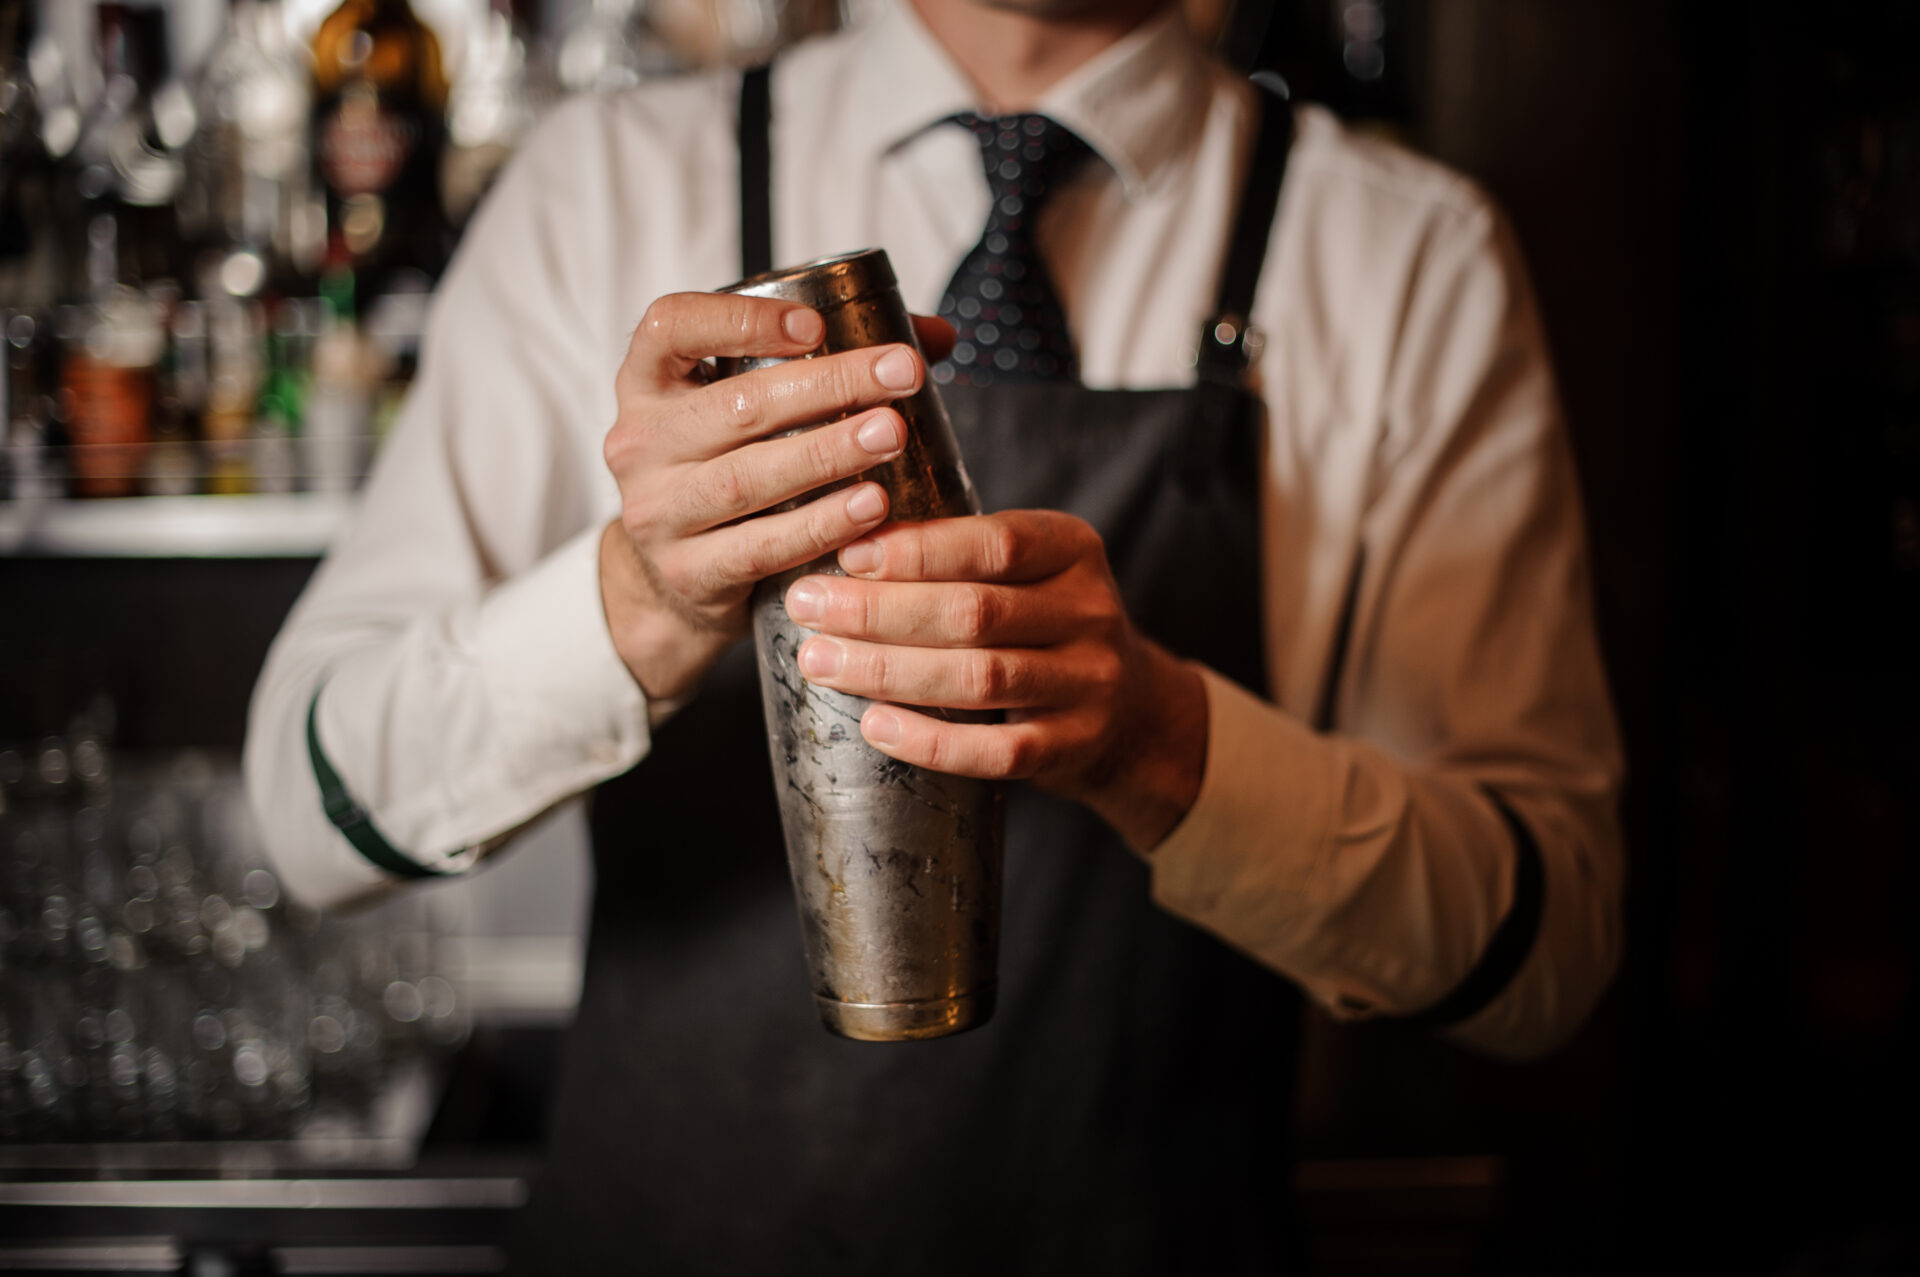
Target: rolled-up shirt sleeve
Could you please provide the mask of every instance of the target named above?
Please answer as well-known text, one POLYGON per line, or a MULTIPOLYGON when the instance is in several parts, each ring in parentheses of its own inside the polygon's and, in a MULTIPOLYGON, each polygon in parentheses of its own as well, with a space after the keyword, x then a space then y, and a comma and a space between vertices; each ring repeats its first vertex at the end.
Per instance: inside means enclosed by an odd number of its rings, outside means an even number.
POLYGON ((419 374, 349 529, 316 573, 272 648, 252 700, 245 763, 248 786, 272 857, 297 895, 322 906, 353 899, 410 875, 457 872, 558 801, 632 766, 648 748, 647 702, 614 649, 602 609, 598 573, 599 530, 618 507, 596 443, 615 417, 611 372, 619 363, 590 297, 595 249, 586 217, 555 224, 599 197, 588 129, 564 107, 516 157, 470 229, 435 298, 419 374))
POLYGON ((1295 980, 1338 1018, 1418 1013, 1443 1004, 1503 948, 1509 963, 1447 1029, 1457 1040, 1495 1054, 1532 1057, 1552 1048, 1582 1023, 1618 964, 1624 855, 1615 810, 1624 766, 1595 634, 1581 504, 1542 334, 1511 233, 1477 195, 1443 211, 1427 231, 1381 388, 1362 516, 1355 526, 1351 610, 1323 729, 1209 672, 1210 741, 1206 774, 1195 808, 1150 857, 1157 900, 1295 980), (1526 900, 1519 856, 1537 856, 1536 891, 1526 900), (1505 925, 1525 944, 1495 941, 1505 925))

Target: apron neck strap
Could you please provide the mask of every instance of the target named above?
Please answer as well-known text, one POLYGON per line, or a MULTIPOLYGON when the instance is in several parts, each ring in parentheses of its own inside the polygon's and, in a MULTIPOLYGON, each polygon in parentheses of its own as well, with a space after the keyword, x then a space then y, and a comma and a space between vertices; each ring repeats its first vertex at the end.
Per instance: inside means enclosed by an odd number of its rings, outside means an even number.
POLYGON ((1251 356, 1247 344, 1249 318, 1272 231, 1294 131, 1293 112, 1283 93, 1274 91, 1265 75, 1255 79, 1260 115, 1246 182, 1230 236, 1214 313, 1199 338, 1197 366, 1200 381, 1238 385, 1251 356))
POLYGON ((744 71, 741 84, 738 126, 740 177, 740 213, 742 278, 772 270, 770 186, 771 182, 770 131, 770 66, 764 64, 744 71))

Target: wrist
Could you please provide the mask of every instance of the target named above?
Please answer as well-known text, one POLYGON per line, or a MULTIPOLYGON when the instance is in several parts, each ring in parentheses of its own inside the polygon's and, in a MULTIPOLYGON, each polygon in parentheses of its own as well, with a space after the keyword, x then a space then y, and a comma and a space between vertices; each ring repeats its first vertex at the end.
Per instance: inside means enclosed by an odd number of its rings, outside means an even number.
POLYGON ((1185 817, 1198 797, 1206 768, 1209 718, 1206 684, 1197 668, 1143 638, 1141 670, 1130 710, 1115 735, 1117 753, 1088 804, 1122 835, 1131 848, 1142 854, 1151 852, 1185 817))
POLYGON ((682 700, 691 693, 704 673, 731 643, 734 636, 694 629, 656 594, 638 553, 617 518, 604 527, 600 543, 599 570, 603 609, 616 652, 651 704, 682 700))

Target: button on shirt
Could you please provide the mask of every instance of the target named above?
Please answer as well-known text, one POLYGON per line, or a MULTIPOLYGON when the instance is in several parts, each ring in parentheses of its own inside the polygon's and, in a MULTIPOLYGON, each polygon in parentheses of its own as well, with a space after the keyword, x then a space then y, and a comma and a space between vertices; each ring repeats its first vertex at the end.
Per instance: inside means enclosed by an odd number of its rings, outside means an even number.
MULTIPOLYGON (((1623 855, 1614 812, 1622 765, 1595 640, 1578 495, 1540 326, 1511 234, 1485 196, 1462 178, 1303 108, 1252 326, 1264 338, 1252 375, 1266 402, 1263 545, 1271 703, 1209 673, 1209 754, 1196 806, 1148 858, 1157 902, 1285 974, 1337 1016, 1414 1012, 1438 1002, 1472 969, 1511 903, 1515 848, 1483 785, 1499 792, 1537 836, 1546 882, 1541 935, 1509 988, 1451 1034, 1491 1052, 1521 1055, 1549 1048, 1582 1020, 1616 965, 1623 855), (1322 703, 1355 565, 1361 564, 1328 733, 1306 725, 1322 703)), ((325 905, 392 884, 323 815, 303 729, 316 690, 318 736, 353 797, 391 844, 439 871, 462 871, 548 807, 634 765, 649 751, 651 707, 613 649, 599 597, 596 543, 620 504, 600 448, 615 415, 614 378, 637 320, 658 295, 723 286, 739 276, 735 76, 717 73, 566 104, 524 146, 479 214, 436 296, 419 377, 350 527, 319 570, 272 650, 255 695, 245 767, 271 852, 294 892, 325 905)), ((1037 230, 1091 386, 1149 388, 1190 384, 1192 351, 1215 292, 1255 118, 1254 90, 1199 50, 1173 7, 1058 83, 1035 107, 1085 139, 1094 154, 1050 200, 1037 230)), ((858 30, 795 48, 773 72, 774 259, 788 263, 877 244, 889 250, 910 306, 929 314, 985 221, 989 196, 973 136, 940 121, 987 106, 905 3, 858 30)))

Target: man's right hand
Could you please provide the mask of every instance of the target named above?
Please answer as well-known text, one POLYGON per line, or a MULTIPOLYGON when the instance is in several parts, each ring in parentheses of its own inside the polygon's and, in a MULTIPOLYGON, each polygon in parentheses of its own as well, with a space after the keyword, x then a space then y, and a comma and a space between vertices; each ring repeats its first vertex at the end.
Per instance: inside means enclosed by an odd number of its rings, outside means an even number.
POLYGON ((825 328, 817 312, 793 303, 733 294, 669 294, 652 304, 636 330, 616 381, 619 415, 605 439, 604 456, 622 494, 622 515, 604 530, 599 551, 602 600, 616 649, 650 700, 674 700, 687 696, 718 657, 749 629, 748 599, 756 581, 836 550, 878 526, 888 514, 884 489, 869 481, 840 489, 788 511, 748 517, 889 460, 904 448, 907 430, 899 413, 883 405, 919 389, 925 368, 911 346, 888 345, 789 362, 713 383, 702 360, 713 356, 793 358, 819 347, 825 328), (824 420, 833 424, 782 440, 766 436, 824 420))

